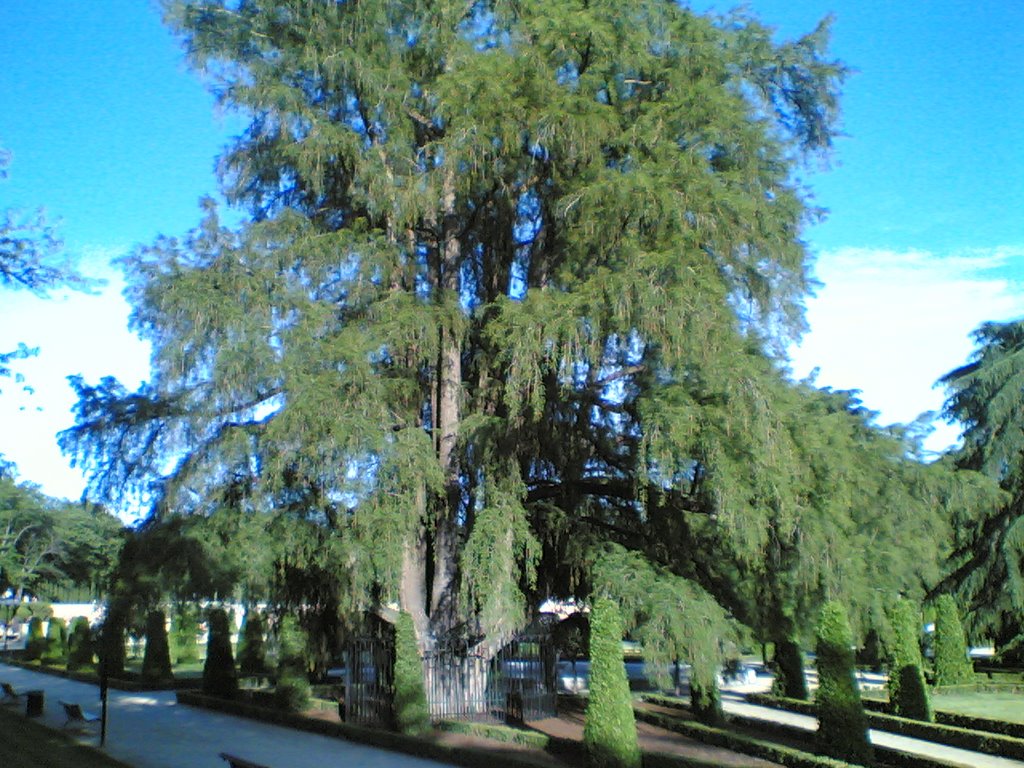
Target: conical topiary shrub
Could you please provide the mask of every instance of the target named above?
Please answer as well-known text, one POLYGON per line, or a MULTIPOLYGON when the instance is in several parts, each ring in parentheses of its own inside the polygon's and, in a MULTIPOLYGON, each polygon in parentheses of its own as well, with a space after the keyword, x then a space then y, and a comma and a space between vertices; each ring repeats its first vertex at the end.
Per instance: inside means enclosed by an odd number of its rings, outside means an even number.
POLYGON ((307 650, 306 636, 295 617, 286 615, 281 621, 278 631, 278 654, 277 677, 275 689, 275 699, 278 706, 286 711, 297 712, 304 710, 308 706, 310 695, 306 656, 307 650))
POLYGON ((899 599, 892 608, 890 622, 894 633, 889 666, 889 695, 893 713, 899 716, 931 722, 933 717, 923 674, 920 647, 920 611, 908 599, 899 599))
POLYGON ((238 690, 237 676, 232 651, 229 619, 226 612, 220 608, 210 610, 208 618, 209 629, 206 660, 203 667, 202 689, 203 693, 224 698, 233 698, 238 690))
POLYGON ((153 682, 169 680, 173 677, 172 672, 165 613, 161 610, 155 610, 148 613, 145 631, 146 635, 146 643, 142 668, 142 679, 148 682, 153 682))
POLYGON ((61 665, 66 663, 67 653, 67 632, 64 620, 56 617, 51 617, 48 622, 45 641, 45 646, 41 656, 42 663, 49 665, 61 665))
POLYGON ((246 612, 241 634, 238 650, 238 664, 240 674, 244 676, 263 675, 267 672, 264 622, 259 612, 253 609, 246 612))
POLYGON ((622 642, 623 636, 622 621, 618 606, 610 599, 601 597, 596 600, 591 611, 589 697, 585 715, 584 742, 591 765, 597 768, 639 768, 641 759, 631 698, 623 659, 622 642))
POLYGON ((394 712, 395 726, 400 732, 413 735, 420 735, 430 730, 431 724, 423 679, 423 667, 416 640, 412 617, 407 612, 401 612, 395 626, 394 712))
POLYGON ((974 680, 973 665, 969 659, 967 645, 956 602, 951 595, 945 594, 938 598, 936 605, 935 640, 935 684, 940 686, 971 684, 974 680))
POLYGON ((173 620, 171 635, 169 639, 172 647, 172 657, 177 664, 195 664, 200 658, 197 638, 198 630, 198 623, 196 611, 191 605, 180 605, 177 610, 173 620))
POLYGON ((787 638, 776 643, 774 655, 774 663, 776 667, 776 674, 773 682, 772 691, 774 695, 807 701, 809 695, 804 668, 803 654, 799 645, 795 639, 787 638))
POLYGON ((823 607, 816 635, 816 646, 819 683, 815 699, 818 717, 817 748, 821 753, 838 759, 863 765, 871 765, 873 761, 872 749, 868 736, 867 721, 855 679, 854 656, 852 649, 852 636, 845 608, 838 602, 828 602, 823 607))
POLYGON ((75 671, 93 664, 94 649, 91 630, 87 618, 83 616, 78 616, 73 619, 69 636, 67 668, 70 671, 75 671))
POLYGON ((46 638, 44 634, 43 623, 41 618, 34 616, 28 621, 28 633, 24 655, 27 660, 32 661, 41 659, 46 649, 46 638))
POLYGON ((129 605, 127 599, 115 597, 108 605, 106 615, 101 627, 98 653, 100 657, 100 675, 118 678, 124 677, 125 671, 125 637, 129 614, 129 605))

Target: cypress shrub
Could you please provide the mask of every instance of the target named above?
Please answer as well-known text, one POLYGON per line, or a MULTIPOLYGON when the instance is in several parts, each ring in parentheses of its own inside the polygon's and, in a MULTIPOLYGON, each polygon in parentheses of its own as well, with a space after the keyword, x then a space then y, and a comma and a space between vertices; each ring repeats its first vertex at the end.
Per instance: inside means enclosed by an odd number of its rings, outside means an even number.
POLYGON ((200 659, 197 639, 198 623, 194 609, 189 606, 180 606, 172 626, 171 641, 173 645, 173 657, 177 664, 187 664, 196 662, 200 659))
POLYGON ((42 619, 37 616, 33 616, 29 621, 28 626, 28 635, 25 648, 25 658, 30 661, 41 659, 46 648, 46 640, 43 629, 42 619))
POLYGON ((591 611, 589 698, 585 713, 584 742, 591 765, 597 768, 639 768, 641 759, 632 704, 623 658, 622 646, 623 628, 618 606, 609 598, 597 598, 591 611))
POLYGON ((974 682, 973 666, 968 657, 967 645, 956 602, 951 595, 946 594, 939 596, 936 606, 935 641, 935 662, 936 686, 968 684, 974 682))
POLYGON ((822 753, 835 758, 864 765, 871 765, 873 761, 872 749, 868 737, 867 721, 855 679, 851 632, 845 608, 835 601, 824 604, 817 630, 816 644, 819 685, 816 696, 816 706, 818 715, 817 748, 822 753))
POLYGON ((61 618, 49 618, 44 647, 41 657, 42 663, 49 665, 57 665, 66 663, 67 631, 65 623, 61 618))
POLYGON ((100 659, 100 674, 123 679, 125 671, 125 636, 128 617, 128 607, 127 602, 119 598, 113 598, 110 603, 100 631, 99 653, 100 659))
POLYGON ((91 631, 87 618, 79 615, 72 620, 68 644, 68 651, 67 670, 74 671, 92 664, 94 651, 91 631))
POLYGON ((216 608, 210 611, 208 618, 209 631, 206 658, 203 669, 202 688, 203 693, 224 698, 233 698, 237 692, 238 685, 231 644, 230 625, 227 614, 222 608, 216 608))
POLYGON ((865 637, 863 646, 858 657, 858 663, 870 669, 874 672, 880 672, 882 668, 882 658, 883 660, 881 639, 878 631, 873 627, 868 630, 865 637))
POLYGON ((171 663, 165 613, 161 610, 153 610, 147 615, 146 628, 146 642, 142 670, 142 679, 151 682, 168 680, 173 677, 171 663))
POLYGON ((790 638, 776 642, 774 657, 776 669, 772 690, 775 695, 802 700, 807 700, 809 696, 802 654, 799 644, 790 638))
POLYGON ((893 712, 898 716, 928 721, 933 719, 928 693, 924 681, 919 639, 920 614, 915 605, 905 599, 898 599, 892 610, 891 621, 894 636, 889 667, 889 696, 893 712))
POLYGON ((246 611, 238 649, 238 667, 241 675, 261 675, 267 672, 266 661, 265 632, 263 619, 259 612, 255 610, 246 611))
POLYGON ((412 735, 422 735, 431 729, 430 715, 423 680, 423 667, 416 640, 413 620, 407 612, 401 612, 395 625, 394 711, 395 725, 399 732, 412 735))
POLYGON ((307 643, 305 634, 295 617, 286 616, 281 619, 278 635, 278 654, 277 679, 274 696, 277 706, 285 711, 296 712, 304 710, 309 705, 310 687, 307 671, 306 652, 307 643))
POLYGON ((690 674, 690 690, 691 708, 695 718, 703 724, 716 727, 724 724, 724 717, 721 705, 721 699, 716 677, 717 670, 704 659, 692 659, 690 674))

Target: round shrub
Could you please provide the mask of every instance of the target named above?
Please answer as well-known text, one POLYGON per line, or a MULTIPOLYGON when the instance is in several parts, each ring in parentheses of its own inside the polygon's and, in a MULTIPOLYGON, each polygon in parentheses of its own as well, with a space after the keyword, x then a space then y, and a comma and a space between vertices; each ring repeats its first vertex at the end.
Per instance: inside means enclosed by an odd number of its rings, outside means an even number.
POLYGON ((209 633, 206 658, 203 669, 202 688, 203 693, 224 698, 233 698, 237 692, 238 685, 232 650, 229 619, 226 612, 219 607, 210 611, 208 618, 209 633))
POLYGON ((29 621, 28 626, 28 635, 25 648, 25 658, 30 661, 41 659, 46 648, 46 639, 44 633, 42 619, 34 615, 29 621))
POLYGON ((173 677, 172 672, 165 613, 160 610, 154 610, 148 614, 145 628, 146 640, 145 650, 142 668, 142 679, 151 682, 168 680, 173 677))
POLYGON ((622 643, 622 620, 617 604, 607 598, 597 598, 591 612, 589 698, 585 715, 584 742, 591 765, 597 768, 639 768, 641 759, 631 698, 623 660, 622 643))
POLYGON ((938 598, 936 605, 935 640, 935 663, 936 685, 940 686, 969 684, 974 682, 973 666, 968 657, 967 645, 956 602, 951 595, 945 594, 938 598))
POLYGON ((94 652, 92 636, 88 620, 83 616, 77 616, 72 621, 68 644, 68 651, 67 670, 73 671, 92 665, 94 652))
POLYGON ((244 676, 261 675, 266 674, 266 657, 265 632, 263 619, 259 612, 255 610, 246 611, 238 649, 238 663, 240 674, 244 676))
POLYGON ((816 644, 819 685, 816 696, 816 706, 818 715, 817 748, 822 753, 838 759, 869 766, 873 760, 872 751, 868 736, 868 725, 855 678, 852 636, 845 608, 839 602, 828 602, 823 607, 816 635, 816 644))
POLYGON ((310 687, 308 677, 306 655, 307 645, 306 636, 295 617, 285 616, 281 621, 278 631, 278 654, 277 679, 274 696, 277 706, 286 711, 297 712, 304 710, 309 705, 310 687))
POLYGON ((49 665, 57 665, 66 663, 67 632, 65 622, 59 618, 49 618, 44 647, 41 657, 42 663, 49 665))
POLYGON ((400 732, 413 735, 420 735, 430 730, 431 726, 430 716, 423 681, 423 667, 416 640, 413 621, 409 613, 403 612, 399 615, 395 628, 394 713, 396 727, 400 732))
POLYGON ((899 716, 927 721, 931 721, 933 717, 927 690, 924 681, 920 648, 920 612, 908 599, 898 599, 893 607, 890 620, 893 632, 893 639, 889 667, 889 695, 893 713, 899 716), (917 677, 917 681, 907 685, 903 683, 917 677))

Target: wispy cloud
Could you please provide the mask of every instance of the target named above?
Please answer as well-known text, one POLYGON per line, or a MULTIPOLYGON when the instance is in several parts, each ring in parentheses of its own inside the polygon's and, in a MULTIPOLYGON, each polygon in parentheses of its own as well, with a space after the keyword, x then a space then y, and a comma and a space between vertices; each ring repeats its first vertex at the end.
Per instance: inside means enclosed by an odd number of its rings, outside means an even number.
MULTIPOLYGON (((848 248, 820 255, 815 274, 824 285, 808 303, 808 319, 812 330, 792 352, 793 370, 798 378, 819 367, 818 385, 859 390, 866 406, 880 412, 880 423, 909 422, 925 411, 940 411, 945 394, 933 385, 941 376, 964 362, 973 351, 970 333, 983 322, 1014 319, 1024 315, 1024 248, 1005 248, 940 255, 922 251, 894 251, 848 248)), ((934 449, 948 445, 958 437, 955 427, 940 427, 928 445, 934 449)))

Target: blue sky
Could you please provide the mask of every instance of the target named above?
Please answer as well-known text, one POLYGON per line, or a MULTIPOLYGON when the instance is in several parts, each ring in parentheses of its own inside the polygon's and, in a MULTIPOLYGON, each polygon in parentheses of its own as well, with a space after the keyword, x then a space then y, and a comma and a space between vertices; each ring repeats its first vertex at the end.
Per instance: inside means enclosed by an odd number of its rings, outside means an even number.
MULTIPOLYGON (((792 354, 797 375, 819 367, 818 384, 862 390, 866 405, 880 411, 882 423, 910 420, 941 405, 942 393, 931 386, 940 375, 963 362, 972 350, 967 334, 983 321, 1024 317, 1024 43, 1024 4, 1003 0, 931 0, 927 4, 845 0, 754 0, 747 7, 786 38, 808 31, 827 13, 835 14, 833 53, 856 70, 843 89, 844 131, 829 170, 809 170, 802 176, 830 216, 804 235, 817 256, 816 273, 825 285, 807 304, 812 331, 792 354)), ((0 2, 0 145, 15 153, 8 180, 0 182, 0 209, 43 207, 60 222, 67 249, 86 271, 112 279, 102 296, 58 295, 46 302, 24 293, 0 293, 0 349, 11 349, 20 341, 42 348, 39 357, 19 365, 36 394, 22 393, 11 381, 0 382, 0 452, 17 462, 23 478, 56 495, 76 497, 83 481, 56 449, 53 433, 71 424, 72 395, 64 377, 81 372, 90 381, 111 373, 133 387, 147 375, 147 350, 126 331, 127 311, 108 260, 161 234, 180 235, 198 221, 198 197, 215 191, 214 157, 240 124, 215 112, 212 98, 184 64, 179 45, 161 25, 159 7, 142 0, 0 2)), ((935 434, 933 448, 955 439, 955 429, 945 428, 935 434)), ((695 3, 723 11, 731 4, 695 3)))

